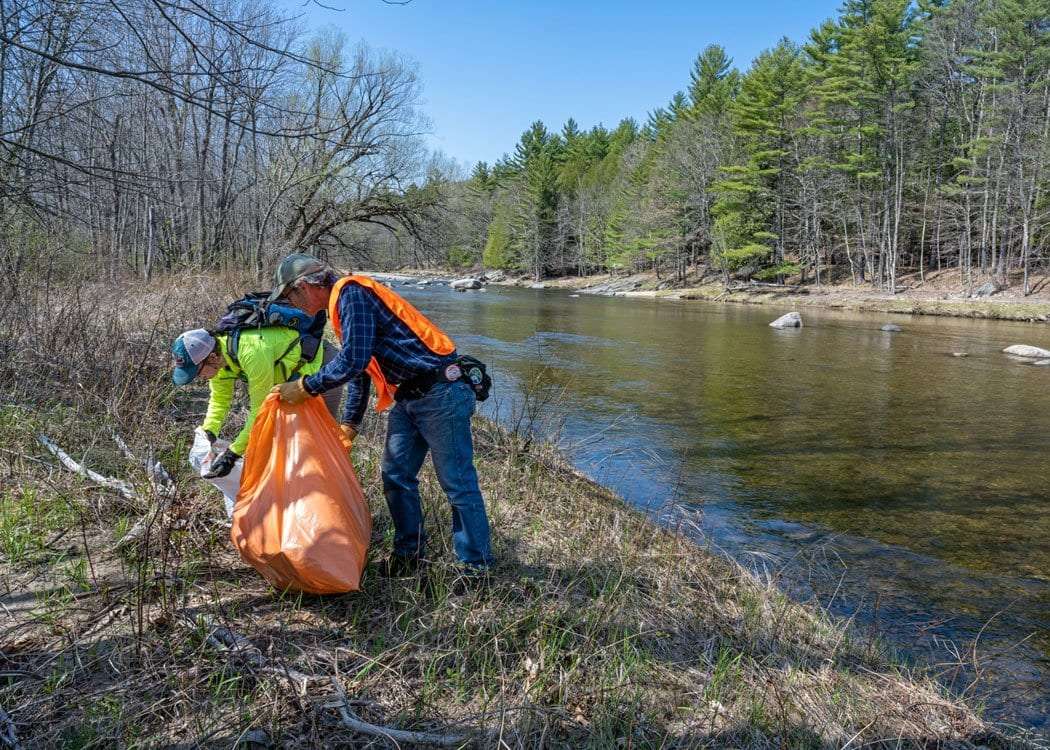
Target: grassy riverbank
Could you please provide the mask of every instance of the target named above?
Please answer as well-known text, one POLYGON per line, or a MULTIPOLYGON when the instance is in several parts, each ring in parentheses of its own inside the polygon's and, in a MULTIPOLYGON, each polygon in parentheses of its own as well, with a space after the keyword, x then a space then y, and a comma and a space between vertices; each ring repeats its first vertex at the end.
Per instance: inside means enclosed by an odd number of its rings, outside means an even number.
MULTIPOLYGON (((1021 746, 1000 737, 964 704, 943 694, 929 676, 897 666, 869 634, 857 634, 813 607, 794 604, 775 588, 671 531, 662 530, 603 489, 574 473, 553 451, 479 420, 476 433, 479 472, 491 513, 499 563, 488 588, 457 595, 451 585, 448 506, 429 466, 421 481, 436 563, 428 580, 383 580, 367 574, 362 593, 337 597, 278 596, 233 551, 222 523, 221 498, 190 474, 185 459, 189 434, 204 408, 204 387, 174 392, 167 384, 167 346, 181 328, 207 321, 243 280, 199 277, 140 288, 69 287, 25 291, 18 313, 3 319, 0 425, 0 601, 6 617, 0 640, 0 730, 13 730, 26 747, 227 747, 256 729, 281 748, 385 743, 348 726, 347 715, 377 726, 431 732, 470 746, 639 747, 1021 746), (156 517, 141 543, 118 548, 116 541, 162 497, 141 465, 119 449, 111 433, 121 435, 138 458, 154 456, 172 473, 177 491, 171 510, 156 517), (62 468, 37 440, 43 433, 92 470, 135 483, 123 496, 62 468)), ((374 419, 354 456, 375 517, 374 556, 384 553, 390 530, 379 487, 377 438, 383 425, 374 419)))
MULTIPOLYGON (((680 283, 651 274, 570 276, 542 280, 543 287, 601 295, 771 305, 788 309, 814 307, 894 314, 923 315, 1043 322, 1050 320, 1050 287, 1044 277, 1035 278, 1031 295, 1023 296, 1019 279, 1011 278, 1011 285, 987 297, 972 297, 972 292, 991 279, 975 277, 973 285, 964 282, 956 271, 928 272, 922 280, 916 273, 900 277, 898 294, 892 295, 867 284, 854 285, 848 279, 822 285, 748 286, 735 282, 728 290, 717 276, 692 274, 680 283)), ((537 283, 533 278, 509 276, 504 280, 490 283, 531 288, 537 283)), ((421 277, 434 276, 434 271, 406 270, 399 273, 421 277)), ((446 271, 445 277, 456 274, 446 271)))

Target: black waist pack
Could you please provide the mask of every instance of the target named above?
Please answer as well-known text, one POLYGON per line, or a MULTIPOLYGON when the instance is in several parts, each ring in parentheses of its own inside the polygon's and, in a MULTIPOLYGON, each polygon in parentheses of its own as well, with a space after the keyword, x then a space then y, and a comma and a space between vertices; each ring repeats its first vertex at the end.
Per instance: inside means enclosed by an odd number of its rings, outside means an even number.
POLYGON ((478 401, 484 401, 489 397, 492 381, 486 370, 486 365, 475 358, 467 356, 460 356, 451 364, 408 380, 398 386, 395 396, 396 401, 411 401, 423 397, 437 382, 455 382, 461 380, 471 387, 478 401))
POLYGON ((486 365, 478 359, 469 356, 463 355, 456 360, 456 364, 462 372, 461 379, 471 387, 478 401, 484 401, 489 398, 492 385, 492 379, 487 373, 486 365))

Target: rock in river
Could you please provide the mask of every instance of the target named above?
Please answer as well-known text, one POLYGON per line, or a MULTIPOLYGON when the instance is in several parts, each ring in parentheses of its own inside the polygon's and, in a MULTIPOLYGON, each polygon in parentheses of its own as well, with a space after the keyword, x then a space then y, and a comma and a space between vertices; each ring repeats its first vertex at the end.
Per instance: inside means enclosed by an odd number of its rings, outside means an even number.
POLYGON ((1019 357, 1039 359, 1050 359, 1050 351, 1038 347, 1027 345, 1013 345, 1004 349, 1002 352, 1019 357))
POLYGON ((778 328, 789 328, 802 327, 802 320, 800 314, 797 312, 791 312, 782 316, 769 324, 771 327, 778 328))
POLYGON ((880 330, 886 332, 901 332, 902 328, 896 324, 888 323, 882 326, 880 330))
POLYGON ((476 289, 480 289, 482 285, 481 281, 476 278, 470 277, 454 280, 449 285, 452 289, 459 290, 476 289))

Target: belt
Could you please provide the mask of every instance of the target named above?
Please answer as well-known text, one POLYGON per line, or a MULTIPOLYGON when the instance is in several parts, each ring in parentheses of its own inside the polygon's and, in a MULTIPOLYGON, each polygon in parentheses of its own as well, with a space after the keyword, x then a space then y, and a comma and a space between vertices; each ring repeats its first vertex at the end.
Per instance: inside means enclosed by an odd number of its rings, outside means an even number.
POLYGON ((432 370, 422 373, 399 384, 395 396, 395 401, 399 402, 416 400, 426 395, 435 384, 442 382, 454 382, 462 378, 462 370, 454 361, 432 370))

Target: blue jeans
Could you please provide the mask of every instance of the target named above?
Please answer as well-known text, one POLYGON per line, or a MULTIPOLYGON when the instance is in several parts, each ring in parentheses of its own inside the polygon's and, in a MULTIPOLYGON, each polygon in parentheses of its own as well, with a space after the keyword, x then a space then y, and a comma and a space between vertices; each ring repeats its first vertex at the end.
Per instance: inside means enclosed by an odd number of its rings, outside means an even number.
POLYGON ((417 477, 429 448, 437 477, 452 507, 452 535, 455 552, 460 561, 468 566, 479 567, 491 564, 490 528, 473 461, 471 419, 475 406, 475 395, 467 383, 436 383, 422 398, 397 403, 390 412, 382 467, 383 489, 395 528, 394 554, 408 557, 423 556, 425 548, 425 534, 417 477))

